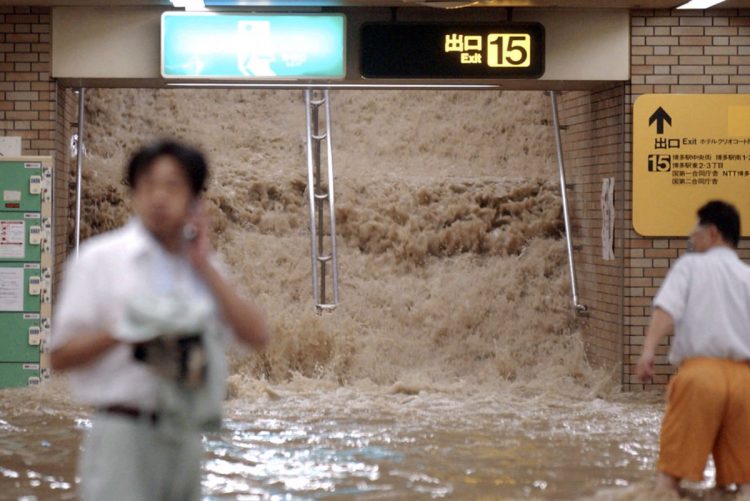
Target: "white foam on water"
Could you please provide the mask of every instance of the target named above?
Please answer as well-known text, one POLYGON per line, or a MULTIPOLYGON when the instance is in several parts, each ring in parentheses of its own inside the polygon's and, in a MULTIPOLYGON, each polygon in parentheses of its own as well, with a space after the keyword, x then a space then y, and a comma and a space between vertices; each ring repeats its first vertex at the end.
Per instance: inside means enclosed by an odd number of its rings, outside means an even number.
MULTIPOLYGON (((301 91, 97 90, 87 92, 87 151, 84 167, 83 238, 119 226, 129 214, 127 191, 120 181, 128 156, 138 145, 166 135, 194 143, 207 152, 214 173, 206 197, 214 225, 214 242, 242 291, 267 311, 274 339, 267 352, 233 354, 227 429, 209 437, 204 487, 212 496, 253 499, 310 499, 331 495, 361 499, 466 499, 531 498, 572 499, 594 494, 600 500, 644 497, 655 460, 661 397, 618 394, 614 369, 590 367, 576 317, 572 313, 548 98, 538 92, 332 91, 332 106, 341 304, 334 313, 318 316, 313 309, 307 220, 304 106, 301 91)), ((58 382, 33 390, 4 392, 0 410, 0 453, 13 460, 11 472, 39 471, 59 484, 75 485, 73 453, 55 468, 36 445, 24 459, 12 447, 35 443, 41 430, 56 429, 45 440, 58 448, 57 432, 72 431, 76 445, 87 412, 68 401, 58 382), (27 433, 1 434, 8 426, 26 429, 27 433)), ((11 484, 0 478, 12 494, 41 493, 54 500, 52 481, 34 488, 29 481, 11 484)))

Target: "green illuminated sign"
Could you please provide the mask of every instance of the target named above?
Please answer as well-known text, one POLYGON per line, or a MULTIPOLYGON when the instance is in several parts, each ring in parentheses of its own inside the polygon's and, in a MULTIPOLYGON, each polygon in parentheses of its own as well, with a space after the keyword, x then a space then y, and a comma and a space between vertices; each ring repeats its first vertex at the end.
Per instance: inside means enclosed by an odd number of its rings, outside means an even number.
POLYGON ((303 78, 308 79, 345 79, 345 16, 341 14, 254 14, 167 12, 161 16, 161 70, 163 78, 265 80, 303 78))

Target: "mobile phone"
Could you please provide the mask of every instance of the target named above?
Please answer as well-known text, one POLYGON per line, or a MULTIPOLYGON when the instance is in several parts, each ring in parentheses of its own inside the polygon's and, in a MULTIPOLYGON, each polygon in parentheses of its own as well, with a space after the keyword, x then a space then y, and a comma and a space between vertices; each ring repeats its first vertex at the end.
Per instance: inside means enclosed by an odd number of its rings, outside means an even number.
POLYGON ((182 232, 183 239, 189 242, 193 241, 197 238, 198 234, 197 229, 193 223, 188 223, 184 225, 182 232))
MULTIPOLYGON (((193 241, 198 237, 198 230, 195 224, 191 221, 186 223, 183 227, 182 232, 183 239, 188 242, 193 241)), ((194 201, 190 207, 190 212, 191 216, 196 213, 199 207, 197 201, 194 201)))

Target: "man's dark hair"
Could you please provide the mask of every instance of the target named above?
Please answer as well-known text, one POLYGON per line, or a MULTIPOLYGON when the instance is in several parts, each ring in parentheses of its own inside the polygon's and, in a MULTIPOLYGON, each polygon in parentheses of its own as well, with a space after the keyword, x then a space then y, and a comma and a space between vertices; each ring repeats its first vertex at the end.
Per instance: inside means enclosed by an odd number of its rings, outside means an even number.
POLYGON ((197 195, 204 189, 208 175, 207 163, 202 153, 193 147, 171 140, 162 140, 143 147, 134 153, 127 167, 125 181, 130 188, 134 189, 139 177, 159 158, 163 156, 169 156, 175 159, 187 176, 190 182, 193 194, 197 195))
POLYGON ((713 225, 718 229, 724 240, 735 248, 738 246, 740 235, 740 217, 738 212, 734 206, 726 202, 715 200, 707 203, 698 210, 699 225, 713 225))

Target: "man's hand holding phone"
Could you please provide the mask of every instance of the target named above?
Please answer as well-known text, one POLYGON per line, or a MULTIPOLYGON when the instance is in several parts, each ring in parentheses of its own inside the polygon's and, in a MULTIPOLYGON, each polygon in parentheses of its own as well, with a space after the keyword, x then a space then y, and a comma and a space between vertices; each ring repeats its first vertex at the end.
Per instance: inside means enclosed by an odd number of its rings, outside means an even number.
POLYGON ((208 217, 205 208, 205 203, 201 200, 197 200, 192 207, 191 214, 188 221, 183 229, 183 236, 185 243, 187 256, 191 263, 199 273, 203 272, 207 266, 210 266, 209 259, 211 252, 211 248, 209 238, 209 232, 208 217))

